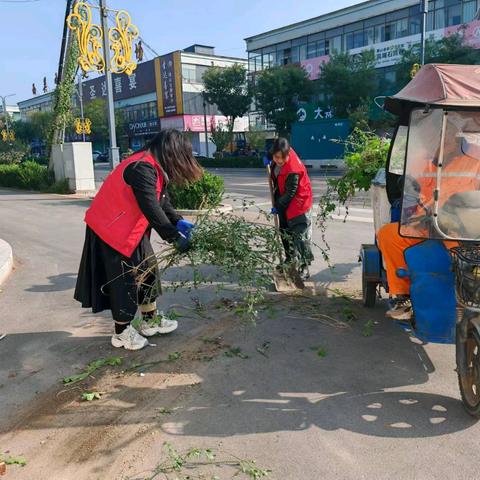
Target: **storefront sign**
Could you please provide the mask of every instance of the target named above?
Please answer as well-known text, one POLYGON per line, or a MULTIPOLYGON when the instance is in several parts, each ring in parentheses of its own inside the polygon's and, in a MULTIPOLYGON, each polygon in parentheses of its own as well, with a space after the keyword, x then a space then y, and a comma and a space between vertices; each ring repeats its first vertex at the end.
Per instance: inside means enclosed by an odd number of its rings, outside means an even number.
POLYGON ((160 122, 158 118, 147 120, 144 121, 132 122, 128 124, 128 128, 129 136, 134 137, 132 136, 146 135, 158 132, 160 129, 160 122))
MULTIPOLYGON (((375 67, 379 68, 392 66, 398 64, 401 60, 403 51, 407 50, 416 44, 419 44, 421 40, 420 34, 410 36, 359 48, 349 50, 350 55, 357 55, 365 51, 373 50, 375 54, 375 67)), ((480 49, 480 20, 475 20, 466 24, 428 32, 427 39, 432 40, 436 40, 456 34, 462 35, 465 44, 475 48, 480 49)), ((330 57, 327 55, 317 57, 302 61, 301 64, 308 73, 311 80, 318 79, 323 64, 327 63, 330 57)))
POLYGON ((324 64, 329 62, 331 56, 327 55, 323 55, 325 56, 321 56, 305 60, 301 62, 301 66, 306 70, 311 80, 315 80, 319 78, 319 76, 321 69, 324 64))
MULTIPOLYGON (((154 64, 154 60, 142 63, 139 63, 135 71, 129 76, 125 74, 115 74, 112 76, 113 82, 113 92, 114 100, 120 100, 145 94, 155 92, 156 88, 154 64)), ((83 101, 87 102, 101 98, 106 98, 107 94, 107 90, 105 77, 101 76, 94 79, 82 82, 83 97, 83 101)))
POLYGON ((175 116, 183 113, 183 97, 182 88, 181 65, 181 53, 177 51, 172 53, 155 59, 155 69, 157 92, 159 115, 161 117, 175 116))
POLYGON ((335 116, 331 107, 324 107, 314 104, 306 104, 300 106, 297 111, 297 121, 300 123, 317 123, 321 122, 325 120, 331 119, 335 116))

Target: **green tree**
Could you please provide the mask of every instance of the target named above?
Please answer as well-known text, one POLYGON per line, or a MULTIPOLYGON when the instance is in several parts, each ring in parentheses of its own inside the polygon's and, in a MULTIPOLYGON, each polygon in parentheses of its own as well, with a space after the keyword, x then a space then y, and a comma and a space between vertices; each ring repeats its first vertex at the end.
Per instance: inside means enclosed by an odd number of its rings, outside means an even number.
MULTIPOLYGON (((102 144, 104 149, 107 147, 109 140, 109 134, 106 99, 100 98, 86 103, 84 107, 84 117, 91 119, 91 133, 90 137, 93 142, 102 144)), ((115 117, 117 140, 118 141, 124 129, 124 124, 123 117, 120 110, 115 110, 115 117)))
POLYGON ((54 116, 53 112, 42 112, 38 111, 31 114, 27 122, 28 122, 30 127, 33 131, 34 135, 32 139, 41 141, 47 145, 49 137, 52 128, 54 116))
POLYGON ((247 72, 245 67, 238 64, 225 68, 211 67, 204 73, 203 78, 205 89, 204 94, 207 101, 211 104, 216 104, 221 113, 228 118, 228 132, 233 132, 234 123, 235 119, 244 116, 250 109, 252 95, 247 80, 247 72))
MULTIPOLYGON (((476 65, 480 63, 480 56, 478 50, 465 44, 462 35, 457 33, 451 36, 443 38, 439 40, 426 40, 425 57, 426 63, 466 64, 476 65)), ((420 62, 420 45, 416 44, 407 49, 402 52, 402 58, 397 67, 397 89, 403 88, 411 79, 411 72, 413 65, 420 62)))
POLYGON ((221 156, 223 151, 228 144, 231 140, 231 132, 225 129, 224 125, 220 123, 216 125, 212 125, 210 136, 209 138, 216 147, 216 151, 215 156, 221 156))
POLYGON ((247 144, 251 150, 261 151, 265 148, 265 144, 267 137, 268 133, 264 130, 259 128, 251 127, 249 131, 245 132, 247 144))
POLYGON ((290 65, 283 67, 274 67, 261 72, 257 78, 255 92, 257 106, 269 122, 275 125, 277 132, 282 135, 289 135, 292 125, 297 119, 297 114, 299 102, 307 101, 314 91, 313 83, 309 78, 307 72, 301 67, 294 65, 290 65))
POLYGON ((377 78, 375 70, 375 55, 372 50, 368 50, 356 55, 351 55, 348 53, 335 53, 331 55, 330 61, 323 66, 319 78, 319 87, 320 91, 325 97, 329 104, 333 107, 336 117, 342 118, 346 118, 353 112, 363 108, 377 88, 377 78))

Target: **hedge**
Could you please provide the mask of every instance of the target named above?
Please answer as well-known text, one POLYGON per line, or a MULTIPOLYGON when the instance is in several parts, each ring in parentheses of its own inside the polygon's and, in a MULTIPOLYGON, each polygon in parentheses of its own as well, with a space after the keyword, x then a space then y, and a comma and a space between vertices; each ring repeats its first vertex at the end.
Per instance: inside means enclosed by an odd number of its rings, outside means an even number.
POLYGON ((263 158, 259 157, 228 157, 216 159, 216 158, 197 157, 197 159, 202 166, 206 168, 264 168, 263 158))
POLYGON ((31 160, 15 164, 4 164, 0 165, 0 187, 4 187, 31 190, 35 190, 56 193, 69 193, 68 181, 54 182, 53 175, 49 172, 47 167, 31 160))
POLYGON ((169 190, 170 195, 173 206, 178 209, 188 209, 190 210, 214 208, 220 205, 224 191, 224 182, 223 178, 205 171, 203 177, 199 180, 181 187, 170 185, 169 190))

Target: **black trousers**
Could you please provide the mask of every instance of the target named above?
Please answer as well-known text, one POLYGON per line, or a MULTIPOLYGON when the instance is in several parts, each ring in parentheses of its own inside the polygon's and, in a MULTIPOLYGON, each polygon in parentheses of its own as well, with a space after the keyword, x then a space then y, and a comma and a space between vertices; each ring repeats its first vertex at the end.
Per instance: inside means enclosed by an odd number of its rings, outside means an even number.
POLYGON ((288 221, 284 212, 280 212, 279 216, 280 232, 283 246, 285 251, 286 263, 297 263, 300 269, 306 268, 312 263, 314 258, 312 250, 311 239, 311 220, 309 212, 307 214, 301 215, 288 221))
POLYGON ((91 308, 94 314, 105 310, 111 310, 113 319, 122 322, 127 322, 133 320, 139 305, 153 303, 161 291, 153 249, 148 235, 146 233, 130 258, 124 256, 109 246, 87 226, 84 246, 77 281, 74 298, 81 303, 83 308, 91 308))

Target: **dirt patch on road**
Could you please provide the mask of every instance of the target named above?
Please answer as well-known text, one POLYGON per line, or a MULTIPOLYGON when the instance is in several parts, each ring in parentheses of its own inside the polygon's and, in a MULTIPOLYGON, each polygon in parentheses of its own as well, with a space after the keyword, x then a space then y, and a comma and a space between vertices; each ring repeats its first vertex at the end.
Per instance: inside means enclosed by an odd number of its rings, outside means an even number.
MULTIPOLYGON (((182 423, 165 421, 193 396, 202 396, 202 382, 208 374, 209 366, 217 360, 245 360, 248 355, 231 341, 225 341, 227 335, 244 339, 253 326, 240 326, 229 305, 225 304, 222 310, 215 310, 215 318, 204 322, 185 338, 179 338, 164 351, 161 346, 132 353, 122 353, 122 365, 97 371, 84 381, 71 386, 60 386, 40 395, 15 421, 9 432, 0 437, 2 448, 23 455, 29 461, 26 467, 9 467, 6 478, 43 480, 55 478, 66 480, 120 478, 135 465, 151 462, 143 459, 143 453, 155 438, 182 434, 182 423), (100 400, 82 401, 83 392, 99 392, 100 400)), ((330 297, 284 297, 273 294, 262 306, 259 322, 269 321, 274 323, 276 318, 297 318, 320 323, 336 331, 354 329, 360 335, 371 335, 370 330, 364 330, 371 314, 364 310, 359 301, 345 292, 330 292, 330 297)), ((269 357, 269 341, 249 348, 256 356, 269 357)), ((320 358, 324 353, 319 345, 317 354, 320 358)))

